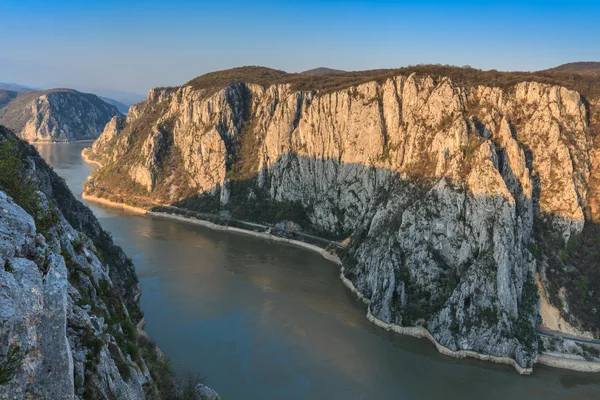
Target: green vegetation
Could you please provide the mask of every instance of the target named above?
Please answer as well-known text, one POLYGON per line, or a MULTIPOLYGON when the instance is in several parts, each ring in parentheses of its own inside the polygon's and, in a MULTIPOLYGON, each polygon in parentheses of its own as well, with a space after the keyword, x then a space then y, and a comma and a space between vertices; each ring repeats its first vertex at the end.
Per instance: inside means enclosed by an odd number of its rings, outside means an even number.
POLYGON ((557 294, 564 286, 569 306, 569 312, 582 326, 585 330, 589 330, 598 334, 600 330, 600 297, 598 291, 600 284, 600 224, 587 221, 580 235, 574 235, 565 246, 559 237, 552 240, 546 237, 546 253, 551 268, 546 273, 551 286, 549 292, 551 296, 550 300, 561 309, 563 308, 557 294), (560 247, 564 250, 557 251, 560 247))
POLYGON ((16 371, 21 367, 25 358, 27 354, 20 346, 15 345, 10 348, 4 362, 0 363, 0 385, 9 384, 12 380, 16 371))
POLYGON ((518 318, 512 322, 515 329, 515 336, 527 352, 533 353, 538 342, 536 331, 535 331, 537 319, 532 322, 532 316, 536 314, 537 306, 539 302, 539 293, 537 285, 533 276, 529 275, 525 281, 523 286, 519 308, 518 318))
POLYGON ((157 353, 155 344, 147 335, 140 335, 138 339, 138 352, 146 361, 152 377, 153 381, 146 389, 148 393, 160 394, 158 398, 177 400, 194 400, 198 397, 195 392, 195 387, 204 380, 201 375, 189 370, 175 371, 168 357, 157 353))
POLYGON ((541 259, 541 252, 537 244, 532 240, 529 244, 528 249, 529 251, 537 261, 541 259))
POLYGON ((80 233, 77 238, 76 238, 72 241, 72 245, 75 252, 79 254, 82 254, 85 241, 85 239, 84 235, 80 233))
POLYGON ((485 309, 480 313, 480 317, 486 322, 486 325, 492 327, 497 325, 499 320, 498 315, 498 311, 497 309, 494 305, 493 307, 489 307, 485 309))
POLYGON ((227 179, 234 181, 240 181, 252 179, 257 175, 257 170, 259 163, 259 151, 262 145, 263 137, 255 129, 255 127, 246 120, 239 134, 233 139, 228 152, 230 157, 227 161, 227 179))
MULTIPOLYGON (((80 306, 90 306, 90 313, 104 319, 110 333, 118 344, 111 343, 104 334, 100 335, 91 327, 69 326, 77 331, 83 347, 87 349, 85 364, 84 398, 97 398, 98 390, 94 372, 98 368, 101 353, 107 346, 123 378, 129 379, 132 368, 139 368, 127 361, 121 354, 129 354, 135 362, 143 357, 152 374, 165 381, 160 385, 172 385, 173 376, 166 373, 160 378, 161 363, 155 345, 140 338, 135 324, 141 320, 143 315, 135 298, 137 281, 132 263, 113 242, 111 236, 100 228, 91 211, 75 200, 65 183, 44 162, 32 147, 20 141, 10 132, 0 126, 0 189, 6 192, 18 204, 34 217, 39 232, 60 238, 61 252, 68 270, 68 280, 77 290, 80 296, 76 302, 80 306), (82 255, 90 238, 94 243, 96 256, 102 263, 110 265, 111 279, 96 279, 90 268, 83 260, 91 260, 82 255), (62 213, 70 224, 83 231, 69 243, 65 242, 56 226, 62 213), (45 190, 48 207, 44 203, 44 196, 35 189, 45 190)), ((12 379, 11 373, 17 370, 25 356, 21 349, 10 349, 6 359, 0 358, 0 383, 12 379)), ((14 268, 7 260, 0 267, 9 272, 14 268)), ((177 398, 168 395, 155 398, 177 398)), ((159 395, 165 392, 157 391, 159 395)))
POLYGON ((12 273, 13 271, 13 267, 10 261, 10 260, 6 259, 3 267, 6 272, 12 273))
POLYGON ((127 352, 131 357, 134 361, 135 360, 139 361, 140 357, 140 352, 139 348, 137 344, 130 341, 127 345, 127 352))
POLYGON ((22 170, 23 162, 23 156, 15 141, 5 140, 0 143, 0 189, 4 190, 18 204, 31 215, 36 215, 39 211, 39 198, 33 185, 30 178, 25 175, 22 170))
POLYGON ((85 365, 87 370, 95 371, 100 360, 99 356, 103 346, 104 346, 104 342, 99 338, 91 328, 87 328, 84 334, 81 339, 82 343, 89 351, 86 355, 86 363, 85 365))
POLYGON ((53 202, 49 201, 49 211, 45 210, 41 203, 41 197, 37 192, 32 178, 24 172, 24 156, 17 142, 13 140, 3 140, 0 144, 0 189, 6 192, 21 207, 35 219, 37 231, 45 235, 59 220, 59 214, 53 202))

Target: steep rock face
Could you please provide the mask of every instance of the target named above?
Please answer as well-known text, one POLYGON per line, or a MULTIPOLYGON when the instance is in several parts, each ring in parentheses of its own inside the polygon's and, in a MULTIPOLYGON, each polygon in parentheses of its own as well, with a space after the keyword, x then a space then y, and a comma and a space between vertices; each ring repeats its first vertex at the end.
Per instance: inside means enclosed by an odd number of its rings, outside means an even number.
POLYGON ((52 237, 51 244, 47 242, 42 234, 38 233, 33 218, 0 191, 0 207, 3 211, 0 229, 2 233, 2 263, 5 267, 0 273, 0 280, 2 291, 2 354, 6 354, 15 346, 26 354, 24 368, 16 371, 11 383, 0 387, 0 392, 20 398, 74 398, 75 394, 83 394, 84 385, 95 386, 95 389, 86 389, 89 396, 94 390, 107 397, 115 393, 121 393, 129 398, 145 399, 142 384, 153 381, 143 361, 135 370, 133 360, 116 346, 116 339, 109 333, 105 321, 110 312, 93 282, 102 282, 109 290, 113 287, 107 266, 103 265, 94 254, 96 250, 89 239, 81 237, 62 217, 53 229, 61 231, 60 238, 52 237), (68 272, 65 258, 90 276, 76 278, 76 271, 68 272), (124 377, 117 366, 117 362, 124 362, 130 376, 124 377), (80 254, 73 248, 73 243, 82 240, 80 254), (113 357, 110 353, 111 344, 116 350, 117 356, 113 357))
POLYGON ((6 363, 11 355, 17 366, 10 374, 8 383, 0 386, 0 397, 14 399, 126 398, 131 399, 161 398, 161 386, 171 382, 160 373, 161 353, 143 331, 137 329, 142 317, 138 302, 140 293, 133 265, 101 227, 91 211, 73 197, 63 181, 44 162, 33 148, 20 141, 10 132, 0 126, 0 146, 3 156, 0 166, 3 175, 0 179, 0 363, 6 363), (15 199, 8 196, 4 190, 15 192, 15 199))
POLYGON ((4 125, 15 132, 23 139, 29 142, 48 141, 63 142, 90 139, 95 139, 99 136, 107 122, 114 116, 120 115, 116 107, 105 102, 94 95, 67 89, 53 89, 55 90, 19 93, 9 102, 0 104, 0 124, 4 125))
POLYGON ((594 149, 586 106, 578 93, 561 87, 526 81, 508 89, 455 85, 450 79, 412 74, 325 93, 296 91, 288 84, 261 85, 236 83, 215 92, 185 87, 151 90, 147 101, 131 108, 125 126, 117 133, 110 132, 93 152, 108 165, 96 173, 85 188, 88 193, 108 197, 118 193, 125 202, 134 198, 210 211, 218 209, 215 202, 243 219, 269 219, 264 209, 279 204, 300 205, 313 229, 335 236, 353 236, 344 257, 345 276, 370 300, 370 313, 382 321, 403 326, 423 325, 439 343, 453 350, 468 350, 515 359, 522 367, 531 367, 538 350, 535 334, 539 304, 534 272, 546 269, 546 259, 530 252, 537 244, 533 229, 540 224, 563 242, 584 230, 585 209, 592 200, 588 191, 594 149), (125 177, 106 179, 107 170, 125 177))
POLYGON ((95 153, 102 153, 103 149, 118 133, 123 128, 125 120, 122 116, 114 116, 106 125, 103 130, 101 135, 99 137, 94 143, 91 150, 95 153))

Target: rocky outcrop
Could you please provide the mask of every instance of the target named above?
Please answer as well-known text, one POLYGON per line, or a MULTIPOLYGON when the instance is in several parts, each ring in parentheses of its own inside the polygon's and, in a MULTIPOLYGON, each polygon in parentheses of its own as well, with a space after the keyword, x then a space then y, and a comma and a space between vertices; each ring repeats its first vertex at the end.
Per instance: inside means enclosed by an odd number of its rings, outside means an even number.
POLYGON ((0 124, 5 126, 17 133, 21 138, 31 143, 36 142, 64 142, 80 140, 95 139, 99 136, 105 126, 113 117, 121 115, 115 106, 108 104, 93 94, 83 93, 69 89, 55 89, 46 91, 32 91, 15 94, 9 102, 1 102, 0 107, 0 124))
POLYGON ((103 230, 90 210, 74 198, 64 182, 44 162, 33 148, 20 141, 11 132, 0 127, 1 172, 0 183, 0 366, 0 398, 15 399, 41 398, 46 399, 102 399, 113 398, 144 399, 176 398, 165 391, 173 386, 169 373, 162 366, 162 353, 139 327, 143 321, 138 302, 140 290, 132 263, 112 241, 109 234, 103 230), (3 368, 11 363, 17 367, 11 370, 3 368))
POLYGON ((594 150, 586 104, 579 93, 557 86, 527 81, 505 89, 473 85, 456 85, 451 79, 416 74, 395 76, 334 91, 297 91, 292 84, 261 85, 235 82, 219 90, 187 87, 151 90, 146 102, 133 106, 122 129, 108 132, 93 152, 106 165, 91 177, 85 193, 128 201, 145 199, 150 203, 167 203, 204 211, 227 209, 240 218, 266 221, 287 211, 304 217, 315 231, 352 239, 343 257, 345 277, 369 300, 369 314, 386 324, 425 327, 439 344, 455 352, 475 352, 514 359, 523 368, 531 368, 539 350, 534 328, 538 322, 539 298, 534 272, 545 271, 548 263, 536 234, 538 227, 563 244, 582 232, 590 199, 591 159, 594 150), (106 178, 106 170, 116 175, 106 178))

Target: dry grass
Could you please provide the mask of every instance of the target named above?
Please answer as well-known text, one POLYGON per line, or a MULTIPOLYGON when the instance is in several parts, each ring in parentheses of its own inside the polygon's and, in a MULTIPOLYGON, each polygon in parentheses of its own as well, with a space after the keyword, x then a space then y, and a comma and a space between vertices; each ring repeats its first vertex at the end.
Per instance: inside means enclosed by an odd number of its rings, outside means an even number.
POLYGON ((588 98, 600 98, 600 79, 596 76, 571 72, 553 71, 527 72, 504 72, 493 70, 485 71, 467 67, 458 67, 443 65, 417 65, 394 69, 385 69, 349 72, 326 75, 313 75, 289 73, 264 67, 248 66, 213 72, 198 77, 184 84, 199 90, 205 90, 208 94, 234 83, 242 82, 268 86, 275 84, 290 84, 293 89, 303 91, 318 91, 322 93, 332 92, 371 81, 382 82, 392 77, 400 75, 408 76, 412 73, 427 74, 436 78, 449 77, 457 84, 467 86, 473 86, 480 85, 494 87, 507 88, 524 81, 531 81, 564 86, 570 89, 576 90, 588 98))

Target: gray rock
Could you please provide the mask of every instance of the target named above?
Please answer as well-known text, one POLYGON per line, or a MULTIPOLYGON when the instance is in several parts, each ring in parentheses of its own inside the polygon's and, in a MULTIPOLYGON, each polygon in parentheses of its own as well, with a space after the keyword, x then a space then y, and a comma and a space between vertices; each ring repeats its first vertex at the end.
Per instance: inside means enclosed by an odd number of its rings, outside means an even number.
POLYGON ((108 104, 93 94, 83 93, 69 89, 55 89, 44 91, 33 91, 20 93, 11 101, 0 106, 0 125, 4 125, 15 132, 22 138, 30 142, 47 141, 57 141, 62 142, 97 138, 106 124, 112 117, 121 115, 115 106, 108 104))
POLYGON ((212 389, 203 384, 198 384, 196 387, 196 391, 198 395, 201 400, 216 400, 220 399, 219 395, 212 389))
POLYGON ((4 191, 0 190, 0 364, 15 349, 19 349, 18 354, 24 356, 7 385, 0 385, 0 398, 21 399, 39 398, 50 399, 93 398, 109 398, 146 399, 153 385, 150 369, 159 367, 158 362, 145 360, 141 353, 135 359, 124 357, 118 345, 116 336, 121 337, 119 344, 128 349, 130 343, 156 353, 156 347, 145 334, 143 342, 137 342, 135 328, 141 318, 138 302, 140 291, 132 264, 101 228, 90 210, 74 199, 66 185, 41 159, 30 146, 21 142, 11 133, 0 126, 0 140, 15 140, 24 156, 22 168, 30 177, 30 183, 37 188, 37 219, 14 202, 4 191))
MULTIPOLYGON (((457 85, 450 79, 414 74, 365 83, 333 92, 299 92, 287 84, 261 85, 237 83, 216 91, 195 90, 192 86, 151 90, 147 100, 132 107, 125 123, 116 130, 113 124, 93 149, 96 158, 123 170, 148 189, 145 195, 149 201, 171 203, 201 197, 219 201, 223 209, 231 209, 256 201, 262 208, 264 200, 301 204, 314 228, 337 235, 352 236, 343 262, 346 276, 370 302, 370 313, 383 322, 403 326, 423 325, 438 342, 454 351, 468 350, 516 360, 522 367, 531 367, 538 351, 533 331, 537 321, 539 304, 534 279, 538 263, 529 251, 536 223, 549 225, 549 232, 565 240, 583 230, 585 206, 596 207, 588 191, 598 155, 589 139, 588 112, 579 93, 564 88, 535 82, 521 82, 508 91, 490 87, 457 85), (251 177, 241 184, 230 178, 240 151, 234 144, 241 138, 255 144, 251 177), (138 139, 155 143, 156 132, 173 140, 162 142, 159 153, 152 144, 135 166, 120 162, 138 139), (170 151, 180 162, 166 166, 161 160, 170 151), (143 126, 151 115, 157 121, 153 127, 143 126)), ((104 182, 99 171, 84 189, 89 193, 123 193, 130 180, 104 182)))

